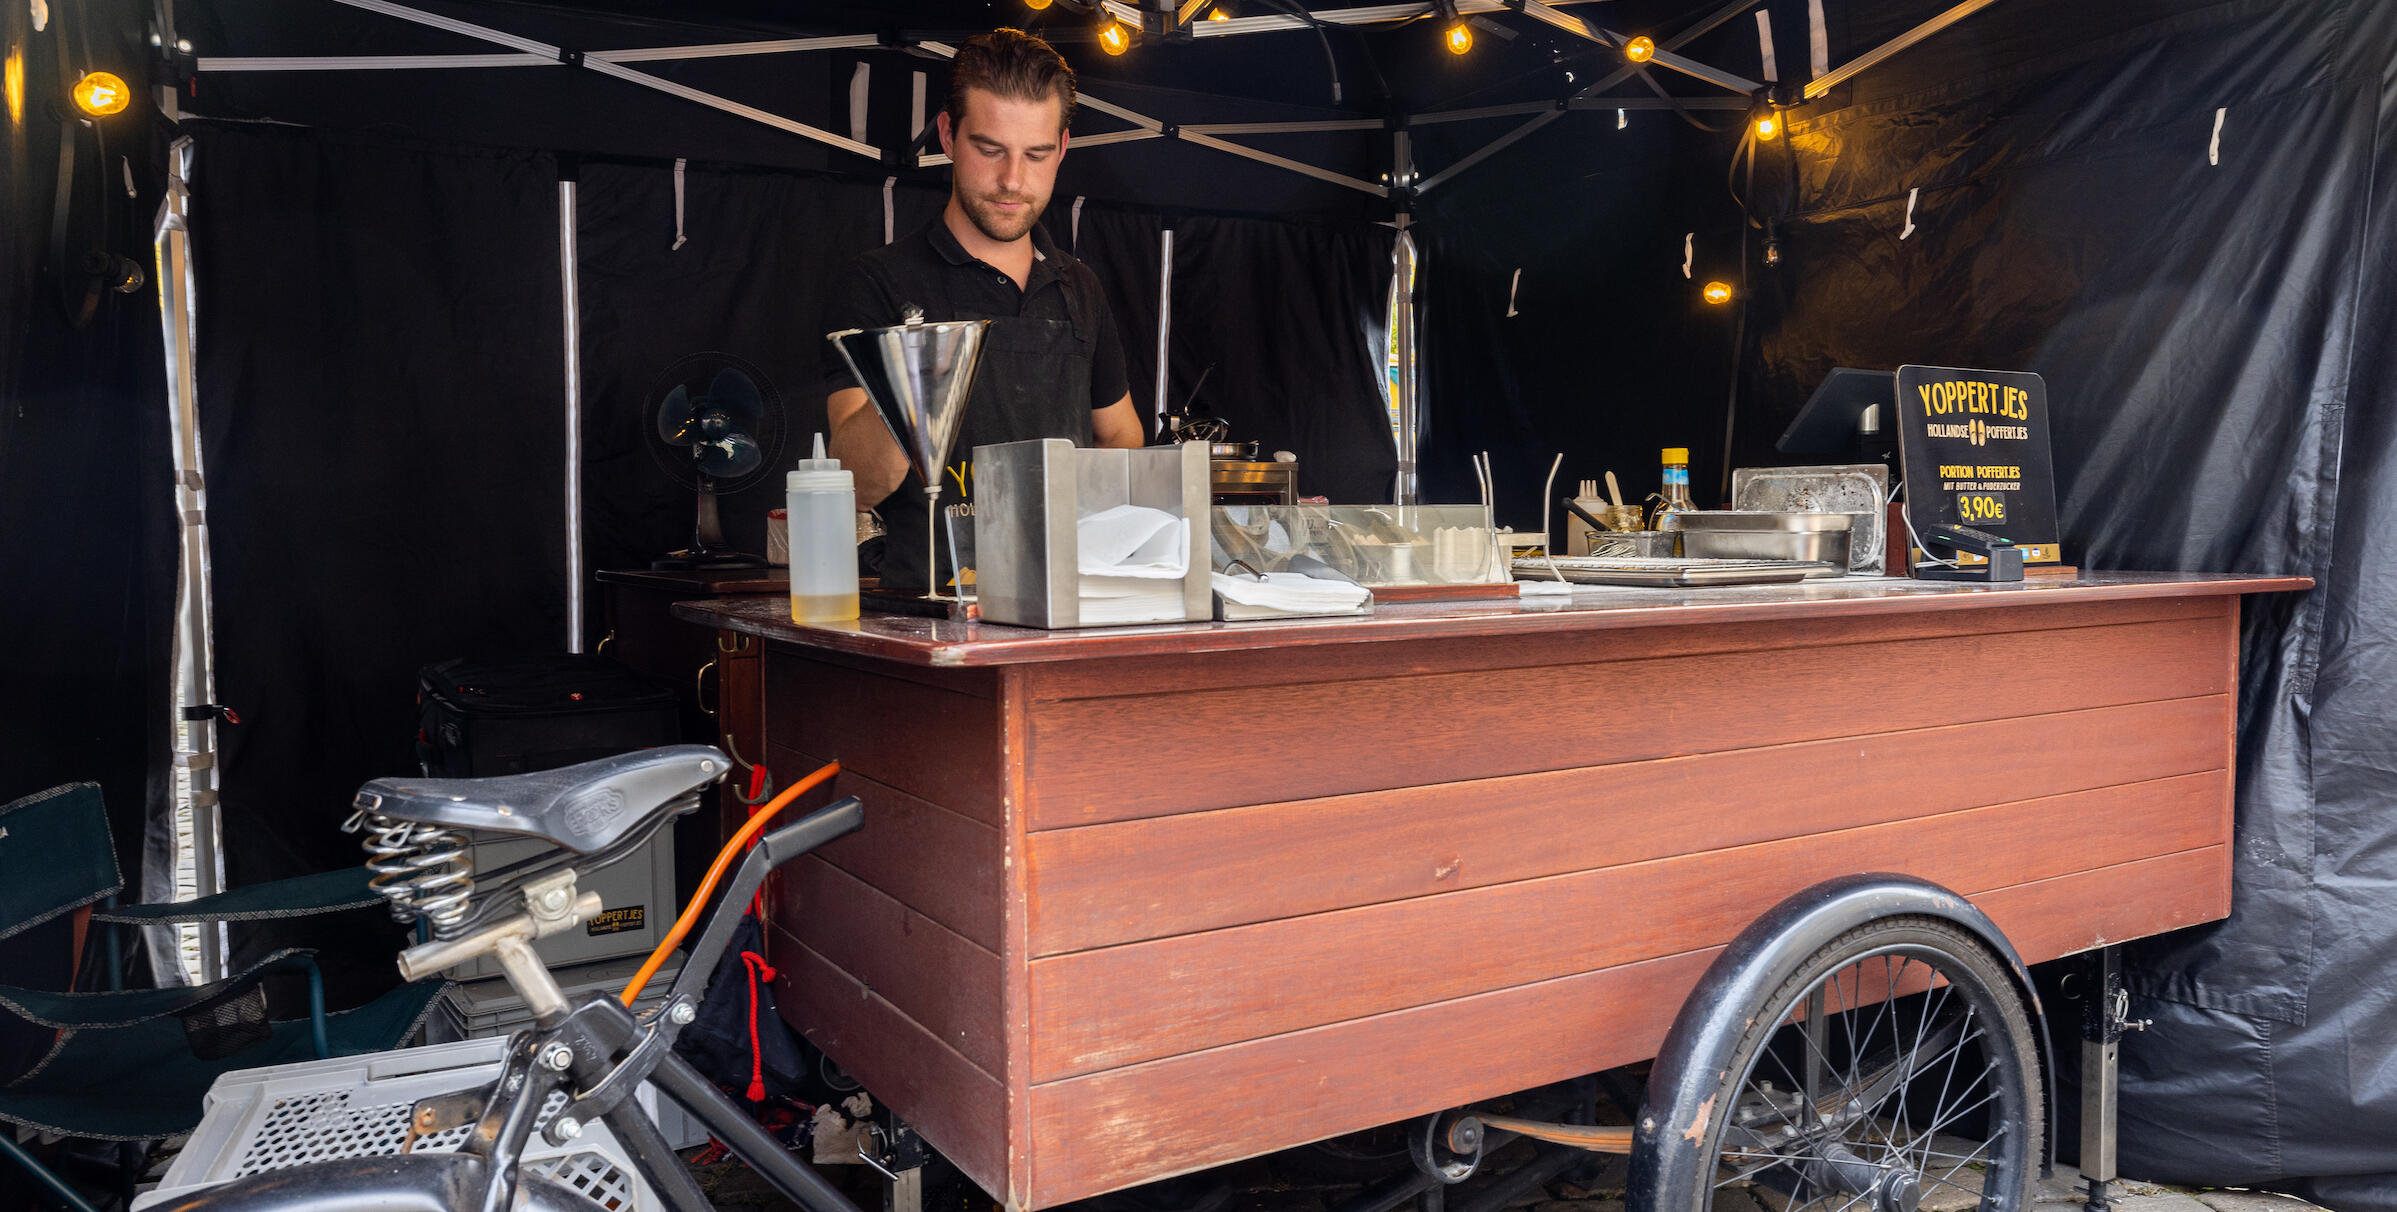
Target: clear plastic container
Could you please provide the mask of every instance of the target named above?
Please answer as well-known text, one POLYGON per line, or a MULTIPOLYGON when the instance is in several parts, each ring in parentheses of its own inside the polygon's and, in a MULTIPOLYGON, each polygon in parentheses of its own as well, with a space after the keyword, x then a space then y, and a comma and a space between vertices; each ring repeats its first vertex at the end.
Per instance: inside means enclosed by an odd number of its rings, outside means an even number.
POLYGON ((786 477, 786 502, 791 608, 794 623, 821 623, 857 620, 860 613, 857 570, 855 493, 852 473, 826 455, 822 433, 816 434, 813 458, 803 459, 786 477))

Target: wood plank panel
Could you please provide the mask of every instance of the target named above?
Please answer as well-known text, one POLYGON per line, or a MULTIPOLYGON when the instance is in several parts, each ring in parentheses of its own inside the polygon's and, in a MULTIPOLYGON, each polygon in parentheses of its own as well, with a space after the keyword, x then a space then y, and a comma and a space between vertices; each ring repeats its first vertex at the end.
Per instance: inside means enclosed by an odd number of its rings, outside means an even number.
MULTIPOLYGON (((814 852, 819 857, 989 951, 999 951, 1002 847, 999 830, 845 769, 825 788, 811 794, 809 802, 817 806, 846 795, 857 795, 865 806, 865 827, 814 852)), ((810 771, 830 760, 779 746, 767 747, 770 769, 810 771)), ((795 820, 808 809, 806 803, 787 810, 786 819, 795 820)))
POLYGON ((871 1090, 878 1101, 899 1109, 929 1142, 986 1190, 1005 1191, 1006 1104, 1000 1082, 879 996, 778 928, 773 928, 776 999, 783 1019, 871 1090))
POLYGON ((996 701, 804 657, 782 646, 768 647, 763 670, 768 727, 780 745, 805 753, 830 755, 860 775, 994 826, 1000 824, 999 720, 996 701))
POLYGON ((1889 720, 1936 726, 2226 692, 2214 620, 2194 619, 2113 626, 1342 682, 1071 701, 1045 705, 1031 718, 1029 823, 1036 829, 1564 768, 1581 764, 1581 746, 1559 743, 1559 714, 1622 704, 1650 705, 1606 737, 1609 756, 1628 761, 1879 732, 1889 720))
POLYGON ((2224 772, 2212 772, 1263 923, 1034 960, 1030 965, 1033 1026, 1032 1080, 1038 1082, 1720 944, 1767 905, 1835 873, 1878 869, 1912 874, 1967 894, 2221 842, 2215 808, 2224 772))
MULTIPOLYGON (((1403 1010, 1033 1087, 1032 1126, 1036 1159, 1030 1207, 1043 1207, 1635 1061, 1652 1056, 1682 1001, 1717 951, 1708 949, 1403 1010)), ((2227 847, 2210 847, 1998 890, 1975 898, 2028 959, 2052 958, 2111 941, 2209 921, 2227 910, 2227 847)), ((1751 918, 1773 903, 1761 896, 1746 907, 1751 918)))
POLYGON ((2045 630, 2217 617, 2231 607, 2227 598, 2155 598, 2100 602, 2041 602, 1996 610, 1682 625, 1558 633, 1529 643, 1517 636, 1477 636, 1398 643, 1322 644, 1210 653, 1203 661, 1180 655, 1051 662, 1025 666, 1027 693, 1036 701, 1119 696, 1130 690, 1147 693, 1265 686, 1586 663, 1640 658, 1815 647, 1983 634, 2001 630, 2045 630))
POLYGON ((999 957, 815 856, 806 855, 782 868, 783 890, 776 898, 771 917, 784 932, 871 990, 989 1074, 1005 1075, 998 1009, 1002 976, 999 957))
POLYGON ((1048 955, 1740 845, 2221 768, 2235 702, 2218 695, 1877 735, 1187 814, 1040 832, 1029 838, 1033 954, 1048 955), (1995 783, 1928 777, 1970 761, 1973 754, 2004 773, 1995 783), (1769 810, 1759 810, 1759 787, 1771 787, 1769 810))

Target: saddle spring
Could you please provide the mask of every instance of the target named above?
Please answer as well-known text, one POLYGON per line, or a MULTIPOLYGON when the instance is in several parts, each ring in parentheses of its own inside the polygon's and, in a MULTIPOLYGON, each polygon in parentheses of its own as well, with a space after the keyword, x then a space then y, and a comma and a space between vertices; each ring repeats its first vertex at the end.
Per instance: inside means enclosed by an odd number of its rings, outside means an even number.
POLYGON ((436 939, 453 938, 467 918, 475 873, 465 838, 458 832, 430 825, 397 820, 379 812, 360 808, 344 826, 344 832, 363 832, 362 846, 368 854, 369 888, 388 900, 393 918, 404 923, 422 918, 430 923, 436 939))

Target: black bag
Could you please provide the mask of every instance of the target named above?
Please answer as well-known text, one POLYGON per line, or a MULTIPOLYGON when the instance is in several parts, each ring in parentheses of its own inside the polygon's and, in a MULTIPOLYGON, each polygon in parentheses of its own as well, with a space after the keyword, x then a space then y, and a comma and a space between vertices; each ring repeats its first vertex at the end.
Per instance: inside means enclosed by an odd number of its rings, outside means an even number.
MULTIPOLYGON (((770 1095, 820 1101, 811 1049, 794 1034, 778 1013, 771 983, 777 973, 765 963, 762 929, 755 916, 744 914, 706 986, 696 1019, 681 1032, 674 1047, 710 1080, 757 1103, 770 1095)), ((718 912, 732 911, 734 906, 720 906, 718 912)))
POLYGON ((500 659, 457 659, 426 667, 420 672, 418 756, 427 777, 478 777, 551 769, 618 753, 675 743, 681 739, 675 689, 636 674, 608 657, 584 654, 554 654, 500 659))

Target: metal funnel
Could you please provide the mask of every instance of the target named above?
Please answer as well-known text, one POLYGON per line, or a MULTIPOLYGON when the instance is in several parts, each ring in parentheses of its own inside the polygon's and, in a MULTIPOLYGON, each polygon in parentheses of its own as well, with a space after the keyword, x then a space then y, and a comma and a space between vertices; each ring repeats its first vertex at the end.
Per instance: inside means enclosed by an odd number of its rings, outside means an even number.
POLYGON ((830 333, 829 337, 872 400, 878 412, 931 491, 937 491, 973 386, 988 320, 926 323, 921 309, 910 303, 903 308, 901 325, 830 333))

